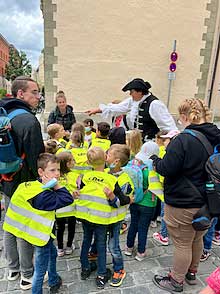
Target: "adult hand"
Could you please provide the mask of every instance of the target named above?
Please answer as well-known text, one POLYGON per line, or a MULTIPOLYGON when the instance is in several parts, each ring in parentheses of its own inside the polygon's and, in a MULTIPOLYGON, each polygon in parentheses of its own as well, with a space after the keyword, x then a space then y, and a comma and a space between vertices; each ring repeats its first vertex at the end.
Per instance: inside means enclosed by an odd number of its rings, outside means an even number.
POLYGON ((90 109, 84 112, 90 116, 96 114, 97 113, 101 113, 102 112, 100 108, 93 108, 95 109, 90 109))

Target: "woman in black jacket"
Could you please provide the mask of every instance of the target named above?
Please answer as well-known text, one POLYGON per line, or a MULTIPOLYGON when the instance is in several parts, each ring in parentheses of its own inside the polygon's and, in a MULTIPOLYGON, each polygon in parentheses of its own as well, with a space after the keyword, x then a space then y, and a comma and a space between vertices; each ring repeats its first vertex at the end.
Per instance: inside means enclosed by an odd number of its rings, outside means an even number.
POLYGON ((72 125, 76 122, 75 116, 73 112, 73 107, 69 105, 67 105, 67 103, 65 95, 63 91, 59 91, 56 96, 56 102, 57 106, 56 106, 55 110, 51 111, 51 112, 49 115, 48 121, 48 125, 50 124, 57 123, 63 125, 64 129, 65 130, 70 132, 71 130, 72 125))
MULTIPOLYGON (((173 270, 166 276, 155 275, 153 281, 157 286, 172 293, 179 292, 183 292, 183 283, 185 279, 188 284, 196 284, 196 274, 203 248, 203 236, 205 232, 195 231, 192 226, 193 215, 205 204, 205 183, 207 179, 207 175, 205 171, 205 164, 209 156, 204 146, 198 138, 188 133, 182 132, 173 139, 167 147, 166 154, 163 159, 156 158, 152 158, 156 171, 160 174, 165 177, 164 185, 165 205, 165 215, 164 219, 174 246, 173 270)), ((179 107, 179 118, 185 129, 189 129, 200 132, 206 137, 213 147, 220 142, 220 131, 216 126, 209 122, 211 117, 209 109, 201 99, 186 99, 179 107)))

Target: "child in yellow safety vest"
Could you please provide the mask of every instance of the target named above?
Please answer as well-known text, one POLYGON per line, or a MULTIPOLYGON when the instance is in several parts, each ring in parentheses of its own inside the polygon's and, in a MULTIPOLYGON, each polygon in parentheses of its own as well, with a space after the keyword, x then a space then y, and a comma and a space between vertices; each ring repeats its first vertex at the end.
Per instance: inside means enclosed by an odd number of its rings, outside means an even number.
MULTIPOLYGON (((156 143, 158 144, 159 148, 159 157, 162 158, 165 156, 166 152, 166 148, 169 143, 173 137, 177 135, 180 132, 176 130, 174 130, 169 132, 167 131, 160 131, 156 136, 156 143)), ((165 205, 164 201, 161 201, 161 210, 160 214, 161 220, 161 229, 159 232, 155 232, 153 235, 153 238, 156 242, 165 246, 169 245, 169 239, 168 232, 166 224, 164 220, 164 205, 165 205)), ((160 180, 163 185, 164 179, 164 177, 160 176, 160 180)))
POLYGON ((37 164, 38 168, 38 173, 41 178, 37 181, 31 181, 20 184, 12 196, 5 218, 3 229, 19 238, 23 239, 35 246, 34 274, 32 282, 32 294, 42 294, 43 292, 42 287, 45 273, 48 271, 49 279, 48 281, 50 289, 50 293, 56 293, 62 284, 62 280, 56 270, 56 263, 57 251, 53 241, 55 237, 53 230, 55 219, 55 211, 60 208, 70 205, 73 201, 73 198, 66 188, 62 187, 57 183, 60 175, 60 165, 54 154, 44 153, 39 156, 37 164))
POLYGON ((91 146, 93 139, 97 138, 96 137, 96 131, 93 126, 94 126, 94 123, 92 119, 88 118, 89 119, 85 119, 83 122, 85 129, 85 142, 87 142, 89 146, 91 146))
POLYGON ((93 234, 95 235, 98 258, 98 267, 96 280, 96 284, 99 289, 102 289, 111 276, 111 271, 106 269, 106 248, 107 230, 108 226, 123 220, 126 213, 126 206, 122 206, 118 208, 112 208, 114 207, 118 207, 121 201, 124 201, 124 204, 130 204, 130 198, 123 194, 120 188, 116 177, 108 173, 104 172, 105 162, 105 152, 99 147, 94 147, 89 149, 87 154, 89 163, 92 165, 94 170, 88 172, 83 176, 79 191, 75 191, 74 195, 79 197, 75 202, 76 208, 76 217, 82 220, 84 234, 80 258, 82 267, 81 278, 84 280, 90 276, 91 271, 95 269, 89 262, 88 255, 89 249, 91 245, 93 234))
MULTIPOLYGON (((149 190, 150 176, 149 178, 150 171, 152 167, 152 161, 149 161, 149 157, 155 154, 159 154, 159 148, 155 142, 151 141, 147 141, 141 148, 141 152, 137 153, 134 160, 141 164, 147 166, 144 168, 142 168, 143 178, 143 183, 144 195, 143 199, 130 205, 131 221, 130 226, 128 231, 126 248, 125 255, 132 256, 135 242, 136 235, 138 234, 138 247, 137 253, 135 257, 136 260, 141 261, 146 257, 146 247, 148 230, 156 205, 157 201, 157 197, 151 192, 149 190)), ((159 190, 157 186, 154 190, 159 190)), ((159 182, 159 176, 158 178, 158 184, 159 182)))
POLYGON ((91 148, 92 147, 100 147, 105 151, 107 151, 109 148, 111 144, 111 142, 108 138, 108 137, 110 130, 110 125, 106 122, 101 122, 97 124, 96 137, 96 138, 92 140, 91 148))
MULTIPOLYGON (((118 207, 118 205, 124 205, 129 204, 133 202, 133 198, 134 186, 132 181, 128 174, 125 173, 122 168, 128 161, 130 157, 130 151, 129 147, 124 144, 113 144, 110 148, 107 153, 106 163, 108 167, 109 174, 113 175, 117 178, 118 184, 125 195, 130 197, 120 199, 119 197, 119 202, 117 202, 117 197, 113 197, 112 204, 114 207, 118 207)), ((109 233, 109 238, 108 242, 109 250, 112 256, 113 264, 113 268, 114 272, 110 284, 112 286, 117 287, 121 285, 126 275, 124 268, 123 258, 119 242, 120 231, 122 222, 120 220, 119 222, 109 225, 108 231, 109 233)), ((93 241, 89 255, 89 257, 92 261, 97 254, 96 240, 93 241)))
POLYGON ((67 143, 64 139, 66 133, 62 125, 56 123, 48 125, 47 130, 47 132, 50 138, 51 139, 56 142, 57 146, 57 150, 56 153, 58 154, 60 152, 64 151, 66 147, 67 143))
MULTIPOLYGON (((75 230, 76 220, 74 208, 74 202, 73 205, 67 206, 56 211, 57 235, 58 252, 58 256, 63 257, 61 256, 73 254, 72 253, 75 249, 75 245, 73 242, 75 234, 75 230), (68 230, 67 243, 64 249, 63 239, 65 228, 66 222, 68 225, 68 230)), ((73 169, 75 162, 73 157, 71 153, 67 151, 58 154, 57 157, 60 162, 60 170, 61 176, 59 181, 61 185, 65 187, 72 194, 77 188, 77 180, 80 176, 78 172, 74 171, 73 169)))

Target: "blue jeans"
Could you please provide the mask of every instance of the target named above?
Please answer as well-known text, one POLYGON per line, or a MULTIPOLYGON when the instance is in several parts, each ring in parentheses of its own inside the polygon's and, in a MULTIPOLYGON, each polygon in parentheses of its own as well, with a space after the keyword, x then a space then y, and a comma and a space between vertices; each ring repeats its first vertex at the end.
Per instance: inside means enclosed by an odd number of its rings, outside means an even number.
POLYGON ((164 238, 168 237, 168 233, 166 224, 164 220, 164 207, 165 203, 163 202, 161 202, 161 234, 163 238, 164 238))
POLYGON ((215 230, 215 226, 217 223, 218 218, 216 217, 214 218, 213 218, 211 227, 209 228, 207 232, 204 236, 203 239, 204 247, 204 251, 210 251, 212 247, 212 241, 214 234, 215 230))
POLYGON ((54 286, 58 283, 59 279, 59 275, 57 274, 56 267, 56 263, 57 251, 55 246, 53 243, 53 239, 51 238, 48 243, 44 246, 41 247, 37 246, 35 248, 35 264, 33 280, 32 285, 32 294, 41 294, 43 293, 42 288, 43 284, 44 276, 47 270, 48 270, 49 281, 48 279, 49 288, 50 287, 54 286))
POLYGON ((121 221, 110 225, 109 228, 109 243, 108 241, 109 250, 112 256, 113 262, 113 268, 115 272, 124 269, 123 258, 122 253, 120 247, 119 240, 121 225, 121 221))
POLYGON ((93 233, 95 238, 96 242, 98 257, 98 267, 97 274, 101 276, 105 276, 107 272, 106 267, 106 249, 107 231, 107 227, 108 226, 104 225, 95 224, 87 222, 83 222, 83 232, 84 232, 80 258, 82 269, 90 269, 90 263, 89 265, 88 255, 92 240, 93 235, 93 233))
POLYGON ((131 223, 128 231, 127 240, 127 247, 129 248, 133 248, 134 246, 136 235, 138 232, 138 252, 140 253, 144 253, 147 241, 147 235, 149 226, 154 213, 155 208, 153 207, 148 207, 140 205, 134 203, 134 204, 130 205, 131 221, 131 223))

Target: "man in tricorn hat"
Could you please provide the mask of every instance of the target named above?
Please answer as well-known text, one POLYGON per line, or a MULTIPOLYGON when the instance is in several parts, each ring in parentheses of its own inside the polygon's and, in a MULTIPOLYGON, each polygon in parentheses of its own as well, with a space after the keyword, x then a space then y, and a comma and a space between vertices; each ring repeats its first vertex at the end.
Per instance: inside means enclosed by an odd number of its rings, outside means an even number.
POLYGON ((174 120, 164 103, 162 102, 149 91, 151 87, 150 83, 143 80, 143 79, 137 78, 131 81, 125 85, 122 89, 123 92, 130 91, 130 97, 117 104, 110 103, 106 105, 101 103, 98 108, 85 111, 90 115, 98 113, 102 113, 103 118, 107 119, 113 116, 121 114, 127 114, 127 124, 130 130, 135 128, 139 129, 142 133, 143 140, 150 139, 154 138, 156 134, 161 130, 166 130, 168 131, 177 129, 174 120))

